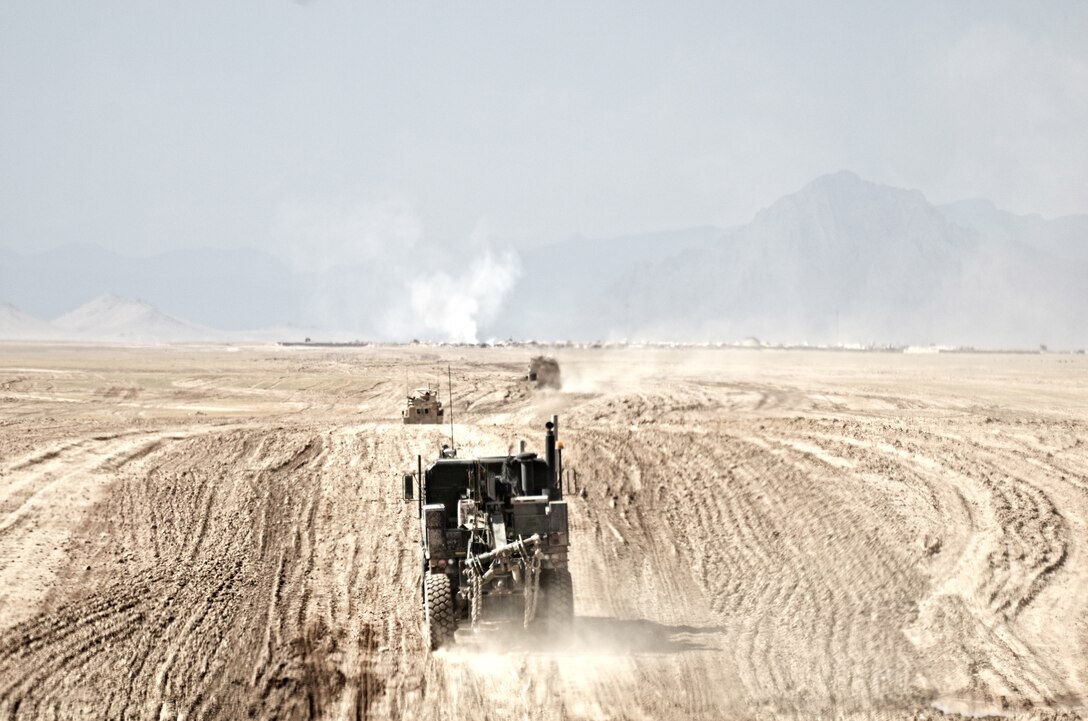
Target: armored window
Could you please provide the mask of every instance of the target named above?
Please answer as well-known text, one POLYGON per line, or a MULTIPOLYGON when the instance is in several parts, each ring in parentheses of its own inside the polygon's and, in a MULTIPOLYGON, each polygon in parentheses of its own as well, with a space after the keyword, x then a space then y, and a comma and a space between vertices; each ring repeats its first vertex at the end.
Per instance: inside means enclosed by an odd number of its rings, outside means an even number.
POLYGON ((423 409, 423 411, 425 414, 429 414, 429 408, 425 408, 427 409, 423 409))

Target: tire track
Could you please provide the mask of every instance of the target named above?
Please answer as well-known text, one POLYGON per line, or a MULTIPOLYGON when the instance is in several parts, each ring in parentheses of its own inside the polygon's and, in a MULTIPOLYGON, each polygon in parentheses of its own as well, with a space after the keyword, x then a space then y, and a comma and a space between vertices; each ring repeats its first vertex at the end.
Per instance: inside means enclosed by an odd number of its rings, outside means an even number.
MULTIPOLYGON (((32 612, 0 630, 0 718, 451 718, 631 719, 936 718, 944 711, 1042 718, 1084 714, 1088 633, 1084 633, 1088 488, 1085 425, 1064 410, 1042 413, 997 408, 899 373, 902 358, 859 380, 860 360, 851 356, 847 374, 818 375, 781 355, 714 355, 712 362, 668 365, 656 351, 609 354, 603 372, 593 374, 600 357, 585 353, 578 393, 527 393, 513 351, 457 349, 454 407, 462 452, 500 450, 537 437, 547 415, 562 412, 567 469, 576 470, 580 493, 570 496, 576 608, 573 640, 511 638, 509 647, 426 654, 420 628, 418 520, 399 497, 398 476, 435 452, 449 430, 398 425, 403 371, 440 363, 419 349, 299 350, 254 353, 228 362, 212 353, 158 376, 142 361, 140 383, 112 371, 94 379, 96 389, 140 387, 140 412, 153 415, 159 401, 177 413, 169 379, 254 411, 218 427, 202 419, 176 433, 123 415, 106 425, 96 414, 130 412, 93 392, 78 404, 29 400, 0 422, 8 460, 0 464, 0 512, 19 509, 32 492, 66 474, 103 483, 78 516, 57 519, 69 536, 32 612)), ((819 356, 818 368, 832 367, 842 359, 819 356)), ((35 506, 27 521, 51 518, 35 506)), ((58 382, 56 394, 82 397, 58 382)))
MULTIPOLYGON (((131 699, 125 713, 208 715, 219 711, 257 708, 238 702, 233 674, 247 648, 224 643, 239 626, 247 626, 251 607, 261 605, 261 595, 252 592, 263 566, 256 541, 261 531, 233 516, 238 507, 251 509, 256 517, 272 518, 277 527, 263 532, 280 540, 279 546, 292 561, 286 574, 290 591, 279 602, 262 602, 275 612, 269 623, 281 625, 283 638, 273 650, 267 694, 260 702, 261 709, 285 708, 291 701, 280 690, 296 677, 283 655, 301 655, 302 676, 314 673, 309 655, 324 648, 306 632, 306 566, 303 547, 280 529, 285 510, 297 528, 313 527, 313 498, 292 498, 297 478, 323 452, 320 438, 306 437, 291 451, 269 459, 260 475, 265 497, 251 497, 248 484, 223 484, 224 478, 187 467, 195 458, 188 447, 173 456, 176 465, 162 464, 146 475, 130 472, 122 482, 130 492, 116 495, 117 513, 103 513, 122 527, 145 527, 144 513, 159 533, 142 557, 130 548, 122 553, 124 582, 101 588, 87 601, 61 599, 40 633, 33 632, 35 620, 0 637, 0 648, 22 649, 5 655, 12 665, 0 662, 0 678, 16 679, 0 697, 11 717, 32 716, 44 708, 77 709, 70 699, 91 697, 108 704, 88 683, 97 675, 84 669, 92 665, 111 670, 113 697, 131 699), (165 575, 143 583, 136 581, 155 567, 168 569, 165 575), (116 689, 116 678, 127 679, 128 690, 116 689), (179 495, 178 479, 191 484, 179 495), (198 520, 197 534, 183 532, 198 520), (16 670, 36 666, 33 674, 16 670)), ((240 447, 238 434, 219 439, 227 456, 240 447)), ((207 451, 210 444, 205 440, 184 444, 207 451)), ((110 546, 91 551, 91 556, 109 556, 110 546)))
MULTIPOLYGON (((981 704, 1000 704, 1002 698, 1027 697, 1029 703, 1053 704, 1054 699, 1072 696, 1063 671, 1033 660, 1040 657, 1020 640, 1020 631, 1010 624, 1043 589, 1065 561, 1069 530, 1048 495, 1024 476, 1009 473, 1016 466, 959 437, 904 428, 901 439, 892 446, 872 438, 859 450, 848 451, 865 466, 893 469, 898 462, 908 469, 921 463, 925 470, 919 478, 933 489, 928 500, 935 510, 942 510, 937 497, 946 496, 945 487, 953 486, 967 515, 959 530, 971 539, 967 545, 942 543, 955 533, 948 525, 949 510, 937 514, 946 525, 929 525, 923 550, 928 555, 951 551, 958 556, 954 565, 942 564, 951 577, 938 584, 934 594, 920 602, 922 619, 912 627, 932 629, 927 633, 911 632, 931 667, 930 675, 946 679, 936 683, 942 695, 976 699, 981 704), (872 449, 882 449, 884 460, 873 463, 872 449), (965 685, 947 678, 965 675, 972 680, 965 685), (980 665, 976 658, 1000 659, 1000 663, 980 665), (974 522, 977 517, 989 519, 982 526, 974 522)), ((828 448, 849 449, 852 444, 838 444, 825 433, 808 437, 828 448)), ((907 516, 919 519, 918 509, 907 516)))

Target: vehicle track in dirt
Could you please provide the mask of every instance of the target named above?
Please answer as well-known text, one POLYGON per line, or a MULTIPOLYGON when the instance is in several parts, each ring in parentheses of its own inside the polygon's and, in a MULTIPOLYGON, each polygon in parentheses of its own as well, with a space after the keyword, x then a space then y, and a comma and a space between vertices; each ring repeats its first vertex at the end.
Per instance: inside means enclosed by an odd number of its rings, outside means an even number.
POLYGON ((409 349, 338 351, 131 349, 80 351, 5 349, 0 450, 0 718, 533 718, 917 718, 959 713, 1049 718, 1081 716, 1088 696, 1088 454, 1088 389, 1078 378, 1087 368, 1012 357, 962 365, 956 360, 787 354, 570 351, 563 363, 568 392, 532 391, 518 380, 523 364, 515 351, 461 350, 439 356, 409 349), (535 447, 544 418, 561 413, 572 524, 576 620, 568 637, 488 636, 430 655, 421 634, 416 509, 398 498, 399 476, 448 441, 448 427, 400 425, 404 376, 433 376, 449 362, 454 380, 455 437, 462 453, 503 452, 525 438, 535 447), (1040 384, 1067 383, 1068 402, 1033 405, 1040 384))

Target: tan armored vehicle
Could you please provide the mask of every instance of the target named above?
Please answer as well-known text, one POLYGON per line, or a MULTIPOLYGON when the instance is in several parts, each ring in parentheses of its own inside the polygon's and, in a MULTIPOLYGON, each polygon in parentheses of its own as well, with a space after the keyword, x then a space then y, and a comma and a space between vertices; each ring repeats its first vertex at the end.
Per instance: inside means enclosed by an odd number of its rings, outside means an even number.
POLYGON ((555 358, 548 356, 535 356, 530 360, 526 380, 538 387, 552 388, 557 389, 561 387, 559 364, 555 358))
POLYGON ((438 398, 438 391, 430 388, 418 388, 407 399, 407 407, 402 413, 404 424, 440 424, 444 422, 444 409, 438 398))

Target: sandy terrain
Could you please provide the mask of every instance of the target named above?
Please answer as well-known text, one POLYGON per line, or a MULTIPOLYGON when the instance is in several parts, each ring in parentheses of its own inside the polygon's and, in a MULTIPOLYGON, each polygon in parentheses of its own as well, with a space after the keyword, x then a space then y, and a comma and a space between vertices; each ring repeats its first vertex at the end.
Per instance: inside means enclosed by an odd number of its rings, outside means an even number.
POLYGON ((572 351, 562 355, 565 391, 530 391, 517 381, 530 353, 512 350, 30 347, 0 344, 0 719, 476 718, 525 719, 926 718, 958 713, 1047 719, 1088 717, 1088 359, 1082 356, 921 356, 783 352, 572 351), (404 390, 433 378, 453 362, 456 437, 462 453, 506 450, 523 437, 538 449, 544 419, 558 412, 580 495, 571 500, 576 619, 575 638, 561 643, 524 638, 428 654, 421 635, 416 510, 399 499, 399 475, 435 454, 449 430, 400 424, 404 390))

